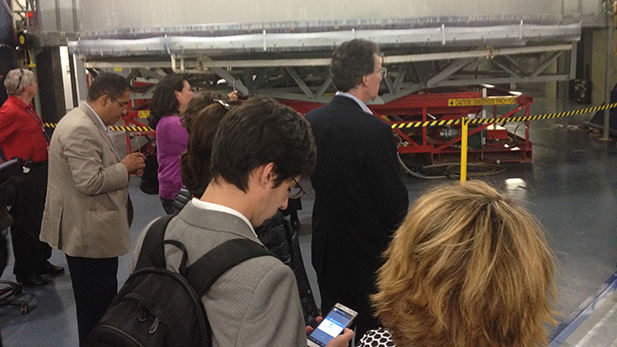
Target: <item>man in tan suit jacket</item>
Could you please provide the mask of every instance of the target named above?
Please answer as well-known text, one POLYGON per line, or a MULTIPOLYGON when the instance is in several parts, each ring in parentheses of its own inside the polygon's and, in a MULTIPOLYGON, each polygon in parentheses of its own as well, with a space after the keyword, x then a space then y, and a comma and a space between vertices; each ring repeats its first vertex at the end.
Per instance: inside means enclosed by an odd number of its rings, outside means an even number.
POLYGON ((53 247, 65 252, 70 272, 76 305, 80 345, 85 346, 88 334, 104 313, 117 291, 118 256, 126 254, 130 248, 129 222, 127 218, 128 196, 128 185, 130 174, 136 173, 145 167, 143 153, 132 153, 123 158, 119 156, 107 133, 109 126, 114 124, 125 114, 130 97, 130 85, 123 76, 104 72, 95 78, 89 90, 87 100, 62 118, 54 132, 50 146, 47 196, 40 238, 53 247))

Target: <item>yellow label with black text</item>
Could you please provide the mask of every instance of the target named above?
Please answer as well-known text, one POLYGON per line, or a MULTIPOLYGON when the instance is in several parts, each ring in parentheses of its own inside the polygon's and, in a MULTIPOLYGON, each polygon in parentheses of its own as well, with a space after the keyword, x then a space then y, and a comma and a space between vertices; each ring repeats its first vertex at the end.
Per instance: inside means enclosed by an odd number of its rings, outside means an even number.
POLYGON ((489 97, 485 98, 474 98, 448 99, 448 106, 476 106, 495 105, 499 105, 516 104, 516 97, 489 97))

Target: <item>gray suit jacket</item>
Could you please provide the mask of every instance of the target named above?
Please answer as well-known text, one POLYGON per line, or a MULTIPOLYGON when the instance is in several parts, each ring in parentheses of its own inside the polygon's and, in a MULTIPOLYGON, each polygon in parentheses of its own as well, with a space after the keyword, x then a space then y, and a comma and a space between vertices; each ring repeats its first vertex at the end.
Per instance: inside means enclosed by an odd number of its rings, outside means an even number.
MULTIPOLYGON (((291 269, 274 257, 264 256, 248 260, 234 267, 220 277, 202 299, 213 333, 213 346, 299 346, 306 347, 307 343, 304 322, 295 278, 291 269)), ((189 265, 213 248, 227 240, 245 238, 261 244, 249 227, 242 219, 230 214, 202 209, 189 202, 176 218, 171 221, 166 231, 165 238, 179 240, 187 247, 189 265)), ((167 245, 166 250, 167 267, 177 272, 181 253, 177 248, 167 245)), ((133 269, 141 247, 145 233, 143 231, 138 240, 133 260, 133 269)))
POLYGON ((128 185, 129 175, 104 128, 90 108, 83 103, 63 117, 56 127, 50 143, 48 184, 45 208, 41 229, 40 239, 54 247, 73 257, 100 258, 116 257, 127 253, 130 249, 130 235, 127 217, 128 185))

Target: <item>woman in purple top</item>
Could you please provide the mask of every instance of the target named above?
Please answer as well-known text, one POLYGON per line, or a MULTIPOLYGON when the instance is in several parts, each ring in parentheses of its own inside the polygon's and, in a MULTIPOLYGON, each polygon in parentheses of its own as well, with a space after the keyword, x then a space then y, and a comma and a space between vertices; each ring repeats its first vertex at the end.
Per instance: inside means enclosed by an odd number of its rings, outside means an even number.
POLYGON ((156 140, 158 167, 159 195, 164 209, 167 213, 171 211, 173 200, 182 186, 180 170, 180 156, 186 149, 188 141, 188 134, 181 121, 180 116, 186 109, 193 96, 190 84, 181 75, 171 74, 163 78, 155 87, 150 106, 150 127, 156 128, 156 140))

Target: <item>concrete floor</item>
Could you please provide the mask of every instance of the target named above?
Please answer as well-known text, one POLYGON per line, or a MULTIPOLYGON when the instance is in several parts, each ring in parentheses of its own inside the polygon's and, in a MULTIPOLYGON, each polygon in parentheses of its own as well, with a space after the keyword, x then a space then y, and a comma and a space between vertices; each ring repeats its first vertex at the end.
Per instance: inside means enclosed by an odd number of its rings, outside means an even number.
MULTIPOLYGON (((531 124, 531 139, 533 143, 533 163, 516 163, 502 164, 506 171, 497 175, 483 178, 522 203, 535 215, 545 228, 551 244, 560 262, 558 276, 559 297, 554 308, 561 313, 558 319, 560 326, 552 329, 552 336, 560 333, 597 293, 616 270, 617 256, 617 147, 614 141, 605 142, 577 127, 579 122, 591 118, 590 114, 575 117, 536 121, 531 124)), ((0 306, 0 326, 4 346, 78 346, 75 312, 69 274, 56 277, 48 286, 25 289, 34 307, 30 314, 21 315, 16 307, 0 306)), ((158 197, 142 193, 138 188, 138 179, 132 178, 130 188, 132 200, 135 207, 135 220, 130 232, 134 240, 148 222, 163 213, 158 197)), ((317 301, 319 293, 310 259, 311 214, 314 194, 307 179, 303 179, 302 184, 308 192, 303 199, 304 208, 299 214, 302 224, 300 238, 306 265, 317 301)), ((531 111, 532 115, 587 107, 582 105, 536 99, 531 111)), ((444 182, 443 180, 422 180, 406 176, 405 181, 412 202, 428 188, 444 182)), ((123 283, 128 276, 130 254, 120 258, 119 282, 123 283)), ((62 253, 55 251, 50 262, 67 267, 62 253)), ((15 280, 9 264, 1 279, 15 280)), ((598 340, 589 342, 588 346, 605 346, 598 340)))

